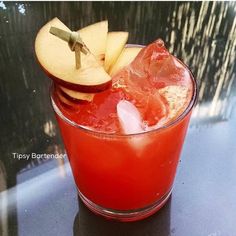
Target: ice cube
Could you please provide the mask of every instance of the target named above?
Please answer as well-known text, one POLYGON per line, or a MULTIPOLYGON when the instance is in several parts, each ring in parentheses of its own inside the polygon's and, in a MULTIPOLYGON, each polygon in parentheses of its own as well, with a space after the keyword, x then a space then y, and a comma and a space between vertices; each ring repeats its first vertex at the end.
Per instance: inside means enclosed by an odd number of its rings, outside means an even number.
MULTIPOLYGON (((117 105, 117 111, 118 117, 124 133, 127 134, 135 134, 145 132, 144 127, 141 116, 138 109, 130 102, 125 100, 121 100, 117 105)), ((148 136, 149 135, 141 134, 140 135, 136 135, 128 137, 128 142, 132 148, 136 150, 136 153, 138 157, 142 155, 142 153, 145 149, 145 147, 149 144, 151 140, 148 136)))
POLYGON ((154 42, 143 48, 132 63, 128 66, 130 73, 129 79, 137 81, 137 79, 145 81, 146 84, 150 84, 153 87, 157 88, 161 88, 170 85, 181 85, 186 84, 186 81, 192 81, 189 78, 189 73, 186 69, 184 65, 178 61, 178 59, 171 55, 165 47, 162 40, 159 39, 154 42))
POLYGON ((166 48, 165 49, 164 43, 161 39, 157 39, 156 41, 150 44, 141 50, 135 59, 131 64, 130 66, 134 74, 135 74, 142 77, 146 75, 150 75, 153 69, 157 70, 155 69, 160 66, 158 66, 159 62, 164 60, 169 57, 169 53, 166 48))
POLYGON ((120 122, 122 128, 125 134, 132 134, 139 133, 144 131, 142 127, 142 119, 140 114, 137 108, 130 102, 125 100, 121 100, 117 105, 117 112, 118 118, 120 122))
POLYGON ((123 97, 126 101, 121 102, 117 107, 119 121, 125 133, 134 133, 146 131, 158 128, 164 125, 177 116, 186 108, 186 100, 188 104, 188 91, 191 86, 191 79, 189 79, 190 73, 181 62, 169 53, 165 47, 163 41, 159 39, 141 50, 133 62, 118 73, 113 79, 113 88, 118 89, 123 95, 123 97))
POLYGON ((112 78, 114 88, 119 87, 117 88, 126 87, 130 87, 134 86, 145 91, 154 89, 152 77, 156 75, 161 68, 163 63, 171 57, 167 49, 166 49, 162 40, 158 39, 141 50, 137 56, 130 65, 127 66, 112 78))
POLYGON ((155 70, 159 68, 157 64, 161 62, 170 56, 169 52, 165 49, 163 41, 158 40, 153 43, 142 49, 138 55, 135 59, 130 65, 126 67, 113 77, 113 89, 120 89, 124 95, 125 100, 131 101, 135 105, 138 110, 143 121, 145 121, 149 126, 154 125, 161 119, 166 116, 167 111, 165 101, 162 96, 160 96, 156 88, 153 84, 152 78, 150 76, 151 71, 150 66, 157 67, 155 70))

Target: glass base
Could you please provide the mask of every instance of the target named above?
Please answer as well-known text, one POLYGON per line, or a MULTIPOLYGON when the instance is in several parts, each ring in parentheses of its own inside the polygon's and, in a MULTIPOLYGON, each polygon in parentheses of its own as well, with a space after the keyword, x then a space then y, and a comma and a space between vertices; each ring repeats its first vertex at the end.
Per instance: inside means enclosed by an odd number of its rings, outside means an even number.
POLYGON ((94 203, 88 199, 78 190, 79 195, 82 201, 91 211, 108 219, 113 220, 125 222, 135 221, 143 219, 148 217, 152 215, 158 211, 167 201, 171 195, 172 189, 160 199, 151 205, 148 206, 144 208, 133 210, 128 210, 120 211, 102 207, 94 203))

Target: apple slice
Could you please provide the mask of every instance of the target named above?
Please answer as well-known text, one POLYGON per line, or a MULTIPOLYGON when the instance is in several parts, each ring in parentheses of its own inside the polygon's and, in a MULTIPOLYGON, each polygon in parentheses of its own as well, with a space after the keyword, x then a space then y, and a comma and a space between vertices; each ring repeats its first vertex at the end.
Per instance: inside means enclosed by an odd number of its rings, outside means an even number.
POLYGON ((76 103, 73 102, 64 97, 60 89, 56 88, 55 91, 56 94, 60 101, 61 102, 68 107, 72 108, 70 107, 75 107, 76 103))
POLYGON ((93 54, 89 53, 85 55, 81 52, 81 68, 76 70, 75 65, 75 54, 70 50, 69 46, 65 42, 51 34, 49 32, 50 27, 53 26, 59 28, 63 30, 70 31, 58 18, 54 18, 41 28, 36 38, 35 45, 35 50, 37 58, 40 64, 45 71, 54 81, 63 86, 70 89, 82 92, 97 92, 102 91, 106 89, 110 86, 111 82, 111 78, 110 77, 96 59, 93 54))
POLYGON ((59 88, 62 92, 64 96, 65 97, 70 100, 75 101, 92 101, 94 96, 94 94, 92 93, 83 93, 68 89, 62 86, 58 86, 59 88))
POLYGON ((104 62, 105 54, 107 45, 108 25, 108 21, 103 21, 96 23, 83 28, 79 30, 78 31, 86 46, 88 47, 92 54, 94 54, 97 59, 102 65, 104 62))
POLYGON ((118 72, 119 70, 128 65, 133 61, 138 54, 142 48, 143 47, 126 47, 128 48, 124 48, 117 60, 115 64, 110 67, 109 75, 110 74, 112 76, 118 72))
POLYGON ((128 32, 109 32, 107 38, 107 45, 105 55, 105 62, 104 66, 106 71, 108 72, 110 68, 111 65, 114 65, 120 54, 124 48, 128 39, 128 32))

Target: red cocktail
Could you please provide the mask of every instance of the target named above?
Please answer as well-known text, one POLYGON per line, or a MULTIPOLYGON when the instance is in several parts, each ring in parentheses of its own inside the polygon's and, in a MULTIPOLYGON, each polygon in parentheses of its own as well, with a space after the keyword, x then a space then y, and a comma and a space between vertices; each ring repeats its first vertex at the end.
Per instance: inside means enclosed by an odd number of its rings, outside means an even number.
POLYGON ((91 102, 78 102, 69 99, 59 86, 55 86, 52 92, 52 101, 70 163, 80 196, 84 203, 93 211, 106 217, 126 221, 138 220, 148 216, 160 209, 170 196, 180 154, 191 114, 192 109, 196 99, 196 83, 187 67, 174 57, 168 53, 160 39, 142 50, 131 64, 121 70, 112 77, 112 84, 111 88, 96 94, 91 102))

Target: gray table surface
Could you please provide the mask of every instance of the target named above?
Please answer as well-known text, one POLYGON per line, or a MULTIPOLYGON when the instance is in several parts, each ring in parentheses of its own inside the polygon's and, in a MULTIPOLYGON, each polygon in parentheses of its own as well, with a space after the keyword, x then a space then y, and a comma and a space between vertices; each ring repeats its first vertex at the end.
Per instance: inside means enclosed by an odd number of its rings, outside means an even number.
POLYGON ((236 2, 230 2, 138 2, 134 3, 128 2, 24 2, 0 2, 0 118, 0 235, 39 236, 63 235, 102 236, 115 235, 154 236, 236 236, 236 90, 235 42, 236 28, 236 2), (130 32, 129 43, 146 44, 159 37, 163 39, 170 51, 189 65, 197 79, 199 87, 199 99, 194 111, 182 153, 172 195, 167 204, 157 213, 151 217, 142 221, 130 223, 123 223, 108 221, 92 213, 79 201, 70 167, 67 159, 33 159, 25 160, 14 157, 13 153, 64 153, 64 149, 49 100, 48 91, 49 81, 38 66, 34 54, 34 40, 37 32, 42 25, 54 16, 58 17, 73 29, 104 19, 108 19, 110 30, 126 30, 130 32))

